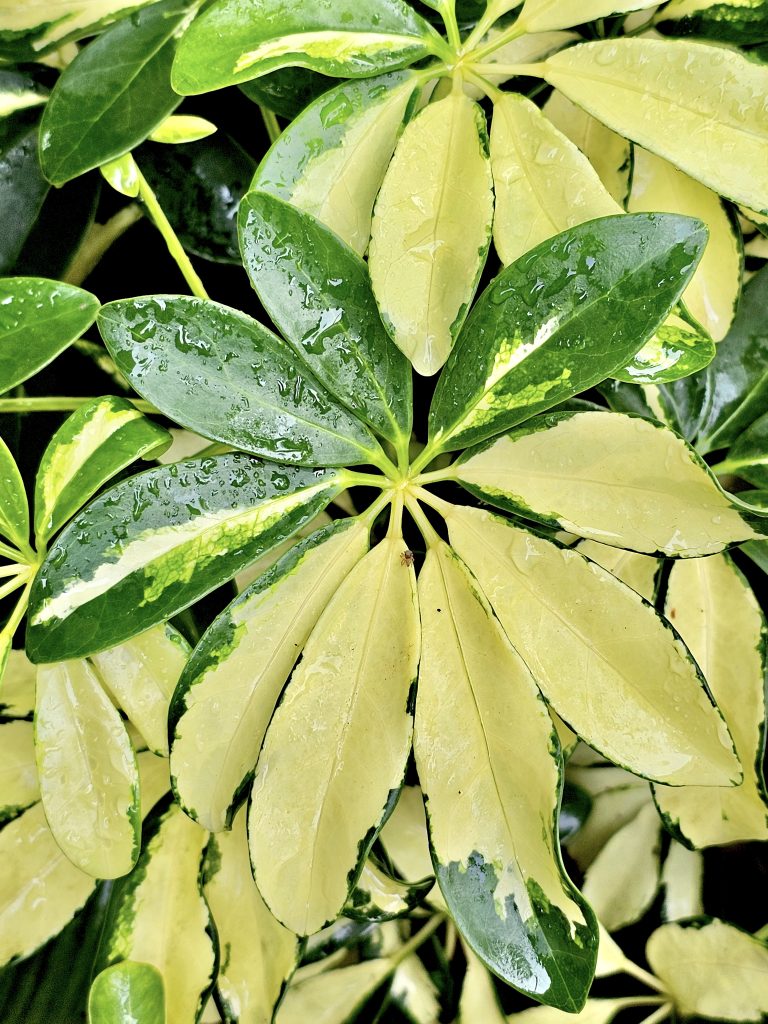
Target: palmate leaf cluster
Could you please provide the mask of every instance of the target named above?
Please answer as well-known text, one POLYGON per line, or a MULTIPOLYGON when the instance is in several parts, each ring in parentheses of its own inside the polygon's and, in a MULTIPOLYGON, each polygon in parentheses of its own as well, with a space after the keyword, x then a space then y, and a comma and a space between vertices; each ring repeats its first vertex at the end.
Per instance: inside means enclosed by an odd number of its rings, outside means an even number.
MULTIPOLYGON (((11 444, 0 443, 0 596, 17 601, 0 635, 3 664, 0 845, 8 869, 0 901, 0 962, 12 962, 0 1000, 36 971, 39 1013, 48 996, 38 951, 55 934, 64 959, 80 934, 101 936, 83 952, 91 1022, 204 1020, 210 993, 226 1021, 294 1021, 376 1019, 389 1007, 406 1020, 504 1021, 493 976, 544 1005, 509 1019, 610 1021, 623 1007, 649 1005, 654 1015, 761 1020, 768 955, 761 940, 702 913, 700 848, 764 839, 765 618, 728 547, 765 564, 765 269, 742 290, 742 233, 765 223, 765 71, 758 54, 685 38, 691 34, 751 47, 768 37, 761 7, 679 3, 403 3, 191 4, 162 0, 137 6, 67 4, 57 19, 0 4, 2 51, 9 61, 56 55, 66 65, 50 95, 33 72, 1 70, 9 166, 31 178, 3 263, 26 274, 32 220, 54 201, 32 155, 38 119, 40 165, 48 183, 90 189, 95 167, 119 193, 142 201, 194 293, 100 301, 76 285, 23 275, 1 281, 0 393, 16 391, 76 342, 139 398, 91 398, 55 433, 37 469, 31 509, 11 444), (256 169, 200 116, 174 113, 183 96, 234 86, 293 120, 256 169), (162 209, 180 226, 190 208, 183 163, 157 154, 179 143, 209 191, 179 235, 186 248, 223 262, 242 262, 274 329, 209 297, 162 209), (607 936, 646 914, 662 884, 666 923, 649 937, 645 972, 607 936), (237 578, 239 594, 190 646, 183 634, 188 609, 237 578), (587 1000, 594 976, 631 975, 653 994, 587 1000), (157 418, 186 430, 197 456, 179 456, 157 418), (561 841, 585 878, 581 893, 563 867, 561 841), (459 994, 450 995, 457 940, 466 969, 459 994), (105 348, 76 340, 96 324, 105 348), (11 646, 26 615, 26 656, 11 646), (699 965, 729 960, 717 982, 699 965), (442 370, 429 403, 422 378, 442 370), (423 955, 439 934, 440 967, 423 955), (95 36, 71 61, 70 41, 95 36), (137 459, 160 461, 132 476, 137 459)), ((82 282, 102 242, 89 234, 74 280, 82 282)))

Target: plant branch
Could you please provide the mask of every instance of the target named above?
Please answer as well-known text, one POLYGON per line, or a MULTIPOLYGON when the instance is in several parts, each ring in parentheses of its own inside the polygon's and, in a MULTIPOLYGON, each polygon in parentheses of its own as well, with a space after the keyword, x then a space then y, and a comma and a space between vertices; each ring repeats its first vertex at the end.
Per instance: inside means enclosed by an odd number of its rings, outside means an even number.
POLYGON ((137 203, 130 203, 103 224, 96 223, 91 226, 75 255, 73 262, 62 279, 71 285, 80 285, 92 272, 109 249, 129 228, 143 217, 143 211, 137 203))
POLYGON ((275 143, 282 133, 277 117, 274 112, 262 105, 258 106, 271 143, 275 143))
POLYGON ((433 548, 441 543, 441 539, 430 523, 416 499, 409 496, 406 502, 409 511, 423 537, 428 548, 433 548))
POLYGON ((499 74, 511 77, 514 76, 523 76, 543 78, 544 74, 545 62, 513 64, 486 64, 473 62, 467 66, 474 72, 482 76, 489 74, 499 74))

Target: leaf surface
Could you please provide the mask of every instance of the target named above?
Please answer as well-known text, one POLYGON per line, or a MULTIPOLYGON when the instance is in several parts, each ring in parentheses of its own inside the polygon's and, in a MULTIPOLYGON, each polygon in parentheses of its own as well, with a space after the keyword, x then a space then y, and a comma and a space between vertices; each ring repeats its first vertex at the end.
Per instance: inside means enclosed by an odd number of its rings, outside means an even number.
POLYGON ((532 33, 566 28, 615 14, 641 10, 656 6, 655 0, 527 0, 517 20, 520 28, 532 33))
POLYGON ((18 815, 39 800, 40 795, 35 756, 33 730, 32 723, 24 721, 11 721, 0 725, 0 826, 18 815))
POLYGON ((13 0, 0 0, 0 33, 12 59, 24 56, 28 57, 45 53, 69 40, 85 37, 129 11, 145 6, 150 0, 60 0, 55 7, 56 18, 51 17, 52 12, 50 0, 26 0, 22 5, 13 0))
POLYGON ((165 1021, 165 996, 162 976, 153 966, 143 963, 124 961, 102 971, 94 980, 89 994, 88 1007, 89 1024, 125 1024, 129 1021, 133 1024, 160 1024, 165 1021))

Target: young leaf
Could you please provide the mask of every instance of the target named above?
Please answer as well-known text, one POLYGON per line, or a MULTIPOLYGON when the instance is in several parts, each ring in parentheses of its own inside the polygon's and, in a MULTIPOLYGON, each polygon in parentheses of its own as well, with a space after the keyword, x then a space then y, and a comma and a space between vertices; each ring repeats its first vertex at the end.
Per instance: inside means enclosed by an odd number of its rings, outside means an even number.
POLYGON ((49 181, 57 186, 127 152, 142 142, 173 111, 181 99, 170 87, 170 72, 177 38, 190 14, 189 3, 184 0, 162 0, 151 4, 110 28, 79 53, 58 79, 44 112, 41 124, 40 155, 42 168, 49 181))
POLYGON ((238 571, 308 524, 344 487, 337 473, 265 465, 240 454, 195 459, 160 467, 128 479, 101 496, 75 518, 58 539, 37 576, 30 597, 27 649, 32 661, 51 661, 79 657, 116 645, 166 619, 233 577, 238 571))
POLYGON ((679 317, 672 314, 645 346, 636 353, 629 364, 613 372, 612 377, 616 380, 637 384, 649 384, 656 385, 678 380, 691 375, 707 367, 716 355, 716 346, 710 336, 702 331, 695 330, 679 317))
POLYGON ((651 935, 646 947, 646 955, 652 969, 674 1001, 683 1016, 701 1016, 722 1021, 764 1021, 768 1010, 768 947, 747 933, 720 920, 704 918, 681 924, 665 924, 651 935))
POLYGON ((138 770, 134 753, 121 718, 102 688, 96 675, 86 661, 71 661, 38 669, 35 717, 35 743, 42 801, 54 837, 66 856, 83 871, 97 878, 115 878, 129 873, 138 858, 141 837, 138 770))
POLYGON ((709 241, 699 266, 682 298, 691 314, 711 335, 715 341, 721 341, 726 335, 733 319, 740 294, 743 264, 740 235, 717 195, 663 159, 637 146, 634 152, 632 187, 628 207, 631 212, 665 211, 685 214, 702 220, 709 228, 709 241))
POLYGON ((694 848, 733 842, 768 840, 768 797, 762 773, 765 738, 766 623, 759 605, 746 580, 726 555, 674 564, 668 583, 665 613, 679 631, 700 666, 727 721, 744 770, 744 783, 733 789, 686 787, 680 789, 656 788, 653 795, 667 824, 694 848))
POLYGON ((310 6, 297 7, 281 2, 258 0, 244 9, 238 0, 218 0, 196 19, 182 40, 173 70, 173 86, 181 95, 198 94, 249 80, 287 66, 305 67, 331 77, 352 78, 363 77, 404 67, 424 58, 440 44, 440 38, 427 22, 399 0, 318 0, 310 6))
POLYGON ((165 1020, 165 995, 162 976, 157 969, 148 964, 129 961, 124 961, 101 972, 94 980, 89 994, 88 1007, 89 1024, 125 1024, 129 1021, 133 1024, 162 1024, 165 1020))
POLYGON ((517 24, 521 30, 531 33, 567 28, 614 14, 641 10, 657 6, 656 0, 527 0, 519 16, 517 24))
POLYGON ((0 394, 18 385, 47 365, 73 341, 80 337, 94 321, 99 307, 98 299, 94 295, 73 286, 36 277, 19 277, 0 280, 0 394))
POLYGON ((276 921, 263 902, 253 881, 248 854, 245 809, 236 816, 232 830, 210 838, 203 867, 204 893, 216 925, 220 946, 228 952, 216 980, 219 1003, 229 1018, 243 1024, 266 1024, 270 1021, 283 989, 298 962, 300 950, 298 938, 276 921))
POLYGON ((452 545, 474 573, 513 645, 527 665, 548 702, 585 741, 609 759, 646 778, 672 785, 707 784, 722 786, 738 784, 742 776, 726 724, 712 702, 696 664, 673 630, 633 591, 579 554, 480 510, 454 506, 447 517, 452 545))
POLYGON ((204 118, 193 115, 171 115, 164 120, 149 136, 150 141, 165 144, 176 145, 199 141, 212 135, 217 131, 216 125, 204 118))
POLYGON ((29 514, 27 498, 23 481, 13 456, 0 436, 0 536, 5 538, 21 549, 27 548, 29 544, 29 514))
POLYGON ((426 803, 435 872, 448 908, 463 936, 488 967, 509 984, 547 1004, 575 1012, 584 1004, 593 977, 597 946, 596 921, 563 870, 556 837, 557 815, 561 783, 561 760, 550 717, 527 668, 513 648, 469 574, 446 544, 429 551, 419 578, 419 603, 422 617, 423 650, 416 710, 414 752, 426 803))
POLYGON ((763 0, 707 0, 676 0, 659 11, 655 21, 655 27, 665 34, 685 36, 689 35, 742 45, 768 42, 768 7, 763 0))
POLYGON ((168 710, 170 701, 190 653, 190 647, 179 632, 165 622, 115 647, 93 655, 90 660, 107 691, 137 729, 152 751, 163 757, 168 757, 168 710))
POLYGON ((411 742, 411 701, 419 654, 419 623, 413 567, 403 563, 403 539, 388 537, 359 562, 334 595, 312 633, 266 735, 251 795, 248 828, 252 863, 260 892, 276 917, 299 935, 311 934, 339 915, 371 844, 401 785, 411 742))
POLYGON ((667 160, 713 190, 763 213, 768 213, 768 167, 762 157, 768 134, 768 122, 761 102, 768 86, 768 68, 734 50, 697 42, 681 41, 675 44, 652 38, 628 38, 585 43, 554 55, 546 60, 546 80, 612 129, 667 160))
POLYGON ((213 983, 216 960, 214 941, 209 933, 211 923, 208 908, 199 888, 199 870, 207 834, 171 803, 164 811, 161 806, 147 823, 141 856, 133 872, 118 884, 114 893, 111 917, 106 926, 99 955, 99 967, 105 967, 127 960, 153 965, 163 977, 168 1022, 196 1021, 213 983))
POLYGON ((491 164, 496 195, 496 207, 494 219, 494 244, 503 264, 512 263, 531 249, 564 230, 592 219, 623 213, 622 209, 605 189, 595 170, 583 154, 551 124, 534 103, 519 94, 506 94, 494 104, 490 146, 491 164))
POLYGON ((650 420, 603 411, 599 412, 554 413, 528 422, 524 427, 464 454, 456 464, 455 476, 474 495, 501 508, 596 541, 649 554, 690 557, 711 554, 728 545, 760 536, 732 505, 695 451, 673 432, 650 420))
POLYGON ((385 873, 370 856, 366 861, 354 888, 343 911, 344 916, 356 920, 381 922, 391 920, 408 914, 416 907, 422 903, 434 885, 434 878, 430 876, 414 883, 400 881, 385 873))
POLYGON ((27 957, 60 931, 85 904, 96 886, 96 881, 73 865, 62 852, 48 826, 42 804, 37 803, 0 830, 0 858, 4 867, 0 877, 0 964, 5 965, 15 958, 27 957))
POLYGON ((69 0, 62 0, 56 4, 53 18, 50 0, 27 0, 21 5, 12 0, 4 0, 0 6, 0 36, 3 42, 0 52, 7 51, 10 59, 33 59, 58 47, 69 40, 81 38, 94 34, 99 28, 123 15, 128 11, 142 7, 152 0, 69 0))
POLYGON ((445 363, 467 313, 486 259, 493 217, 493 186, 487 150, 485 114, 460 91, 429 105, 407 125, 385 176, 375 207, 369 259, 371 280, 382 318, 396 343, 422 375, 433 375, 445 363))
POLYGON ((476 305, 438 383, 430 412, 430 437, 445 450, 453 450, 486 439, 592 386, 627 362, 663 322, 694 270, 706 243, 706 229, 697 221, 668 214, 611 217, 580 225, 537 247, 505 270, 488 286, 476 305))
POLYGON ((210 626, 195 650, 183 674, 173 700, 170 717, 172 736, 171 769, 176 797, 187 813, 209 831, 218 832, 230 824, 235 803, 253 773, 267 727, 284 685, 324 607, 369 546, 367 525, 351 520, 341 520, 316 533, 287 552, 276 565, 247 588, 210 626))
POLYGON ((406 359, 392 343, 381 322, 365 263, 330 230, 310 215, 265 192, 249 192, 241 204, 240 221, 241 248, 247 272, 269 316, 317 379, 341 402, 378 433, 396 444, 410 438, 412 413, 411 369, 406 359))
POLYGON ((109 479, 140 458, 151 459, 163 453, 173 441, 168 431, 144 417, 132 404, 120 398, 108 396, 89 401, 72 414, 52 438, 42 458, 36 479, 35 496, 35 532, 39 541, 45 541, 62 527, 109 479))
POLYGON ((0 728, 0 827, 17 816, 40 799, 40 795, 35 756, 33 730, 32 723, 24 721, 4 722, 0 728))
POLYGON ((412 71, 401 71, 368 79, 344 82, 315 100, 285 130, 260 163, 251 187, 268 192, 311 214, 331 229, 362 257, 369 245, 374 202, 393 152, 418 81, 412 71))
POLYGON ((312 465, 347 465, 375 461, 378 444, 362 423, 337 404, 284 342, 247 315, 213 302, 185 296, 155 296, 109 303, 99 317, 99 329, 119 369, 126 375, 136 390, 178 423, 203 435, 271 460, 312 465))

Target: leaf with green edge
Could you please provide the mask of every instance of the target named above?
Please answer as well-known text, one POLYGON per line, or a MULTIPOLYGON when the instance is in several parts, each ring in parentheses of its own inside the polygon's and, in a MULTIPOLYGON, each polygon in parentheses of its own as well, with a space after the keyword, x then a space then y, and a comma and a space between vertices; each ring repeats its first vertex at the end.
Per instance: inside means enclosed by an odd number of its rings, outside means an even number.
POLYGON ((239 0, 218 0, 195 20, 181 42, 172 75, 173 88, 183 95, 202 93, 247 81, 286 66, 304 67, 332 77, 357 78, 402 68, 436 52, 443 44, 437 32, 401 0, 317 0, 310 6, 297 7, 287 0, 256 0, 245 9, 239 0))
POLYGON ((34 712, 36 667, 28 660, 23 650, 9 649, 6 653, 7 660, 5 678, 2 680, 3 657, 0 648, 0 678, 2 682, 0 689, 0 717, 7 719, 26 719, 31 720, 34 712))
POLYGON ((470 315, 438 383, 429 416, 430 436, 437 449, 454 450, 487 439, 585 390, 627 363, 665 320, 694 271, 706 243, 706 228, 698 221, 666 214, 641 214, 610 217, 577 226, 536 248, 506 269, 486 288, 470 315))
POLYGON ((0 828, 17 816, 40 799, 40 794, 35 757, 33 729, 32 723, 27 721, 12 721, 0 724, 0 828))
POLYGON ((170 115, 153 130, 149 137, 150 141, 166 145, 176 145, 196 142, 209 137, 217 131, 217 126, 205 118, 194 115, 183 114, 181 115, 170 115))
MULTIPOLYGON (((558 819, 558 834, 561 844, 565 844, 577 834, 588 819, 592 808, 592 798, 586 790, 566 780, 564 784, 558 819)), ((556 723, 556 730, 560 735, 560 727, 567 728, 559 719, 556 723)), ((550 711, 550 715, 554 717, 554 713, 550 711)))
POLYGON ((649 420, 606 411, 552 413, 531 420, 517 430, 464 453, 455 465, 454 477, 480 499, 521 516, 606 544, 649 555, 664 554, 670 557, 697 557, 721 551, 726 546, 762 536, 729 500, 700 456, 675 433, 649 420))
POLYGON ((720 472, 734 472, 739 476, 756 486, 762 486, 768 483, 768 414, 763 414, 742 433, 728 452, 720 472))
POLYGON ((521 30, 532 33, 568 28, 612 15, 642 10, 657 6, 656 0, 526 0, 517 22, 521 30))
POLYGON ((141 833, 139 778, 135 755, 121 717, 105 692, 92 668, 81 659, 38 668, 35 714, 35 746, 42 802, 54 837, 66 856, 81 870, 97 878, 114 878, 128 873, 133 867, 139 854, 141 833))
POLYGON ((493 219, 493 185, 484 112, 462 92, 454 93, 427 106, 406 126, 384 178, 374 212, 369 257, 371 282, 382 319, 398 347, 405 353, 419 373, 428 376, 437 372, 447 359, 468 312, 487 258, 493 219))
POLYGON ((200 867, 208 835, 168 799, 158 805, 145 824, 142 851, 134 871, 115 885, 109 917, 105 926, 97 962, 97 970, 128 960, 150 964, 160 972, 164 983, 168 1022, 197 1021, 213 985, 218 961, 217 944, 208 907, 201 892, 200 867))
POLYGON ((312 934, 341 913, 375 836, 388 816, 403 779, 411 744, 413 691, 418 665, 420 634, 414 567, 403 564, 404 540, 391 535, 360 560, 335 593, 314 628, 269 727, 258 762, 250 800, 248 826, 251 859, 260 892, 276 918, 299 935, 312 934))
POLYGON ((437 879, 452 917, 464 938, 486 965, 510 985, 544 1003, 575 1012, 583 1006, 593 978, 597 947, 597 922, 565 872, 558 850, 557 820, 562 781, 562 761, 552 722, 530 672, 510 643, 468 571, 446 544, 431 548, 419 576, 419 603, 422 620, 423 646, 416 706, 414 754, 427 809, 433 863, 437 879))
POLYGON ((582 555, 482 510, 454 506, 446 516, 452 545, 473 572, 514 647, 526 663, 548 703, 593 749, 638 775, 670 785, 738 785, 743 777, 728 728, 707 689, 699 668, 669 623, 635 592, 582 555))
POLYGON ((88 1014, 89 1024, 144 1024, 164 1024, 166 1017, 163 979, 159 971, 151 965, 127 960, 109 967, 96 976, 90 990, 88 1002, 88 1014))
POLYGON ((0 68, 0 117, 4 118, 19 111, 44 104, 48 96, 48 91, 40 85, 33 76, 15 69, 0 68))
POLYGON ((29 509, 24 483, 14 458, 4 441, 0 436, 0 536, 4 537, 21 550, 29 547, 29 509))
POLYGON ((394 878, 369 855, 344 908, 343 916, 355 920, 383 922, 408 915, 422 903, 434 885, 434 879, 431 875, 424 879, 411 883, 394 878))
POLYGON ((70 523, 51 549, 31 589, 26 651, 35 663, 80 657, 114 646, 169 618, 233 577, 236 573, 305 526, 345 487, 342 476, 335 472, 266 465, 238 453, 190 460, 153 469, 126 480, 95 500, 70 523))
POLYGON ((45 542, 64 525, 107 481, 138 459, 154 459, 169 448, 173 440, 168 431, 146 418, 128 401, 111 395, 88 401, 70 416, 52 438, 41 460, 36 479, 35 494, 35 533, 39 542, 45 542))
POLYGON ((661 384, 675 381, 699 372, 711 363, 716 354, 716 347, 711 337, 702 331, 694 329, 673 313, 650 340, 636 353, 631 362, 612 374, 613 379, 634 384, 661 384))
MULTIPOLYGON (((577 33, 556 31, 521 35, 507 42, 482 58, 488 70, 484 70, 483 78, 494 85, 500 85, 515 77, 505 67, 539 62, 570 43, 580 41, 577 33), (496 71, 491 70, 493 65, 499 65, 501 69, 496 71)), ((484 36, 480 45, 495 44, 499 38, 510 26, 499 22, 484 36)), ((481 88, 466 80, 464 88, 468 95, 475 99, 480 99, 485 95, 481 88)))
POLYGON ((174 695, 169 717, 169 730, 172 736, 171 771, 176 798, 187 814, 213 833, 229 827, 237 803, 252 777, 269 722, 286 681, 320 615, 339 586, 369 548, 369 527, 363 522, 346 519, 331 524, 290 549, 277 564, 242 592, 209 627, 190 658, 174 695))
POLYGON ((637 37, 584 43, 548 57, 543 71, 547 81, 610 128, 664 158, 710 188, 761 213, 768 213, 768 167, 762 157, 768 136, 768 115, 761 103, 768 86, 768 67, 735 51, 702 43, 637 37))
MULTIPOLYGON (((0 273, 5 274, 12 271, 34 227, 49 190, 49 184, 43 176, 38 159, 38 111, 22 111, 0 118, 0 176, 3 186, 0 190, 0 221, 4 225, 0 237, 0 273)), ((4 390, 0 376, 0 391, 4 390)))
POLYGON ((0 279, 0 394, 11 389, 44 367, 87 330, 95 320, 100 304, 94 295, 75 286, 42 278, 21 277, 0 279))
POLYGON ((13 0, 0 0, 0 56, 12 61, 33 60, 71 40, 93 35, 106 25, 147 4, 153 0, 62 0, 55 5, 56 16, 52 18, 51 0, 26 0, 22 5, 13 0))
POLYGON ((686 0, 676 0, 667 5, 655 16, 654 27, 660 32, 674 36, 693 36, 713 39, 718 42, 733 43, 741 46, 768 42, 768 3, 762 0, 686 0))
POLYGON ((665 612, 686 642, 708 680, 709 686, 729 725, 746 776, 741 786, 732 789, 687 787, 675 789, 654 786, 654 798, 668 828, 687 845, 698 848, 725 843, 768 840, 768 790, 762 773, 766 739, 766 650, 768 634, 765 617, 748 583, 727 555, 674 564, 668 581, 665 612))
POLYGON ((279 69, 259 78, 242 83, 239 88, 250 100, 282 117, 293 120, 313 101, 336 84, 336 80, 305 68, 292 66, 279 69))
POLYGON ((252 181, 252 188, 268 192, 315 216, 337 234, 362 257, 369 246, 374 203, 404 123, 408 116, 419 80, 413 72, 405 70, 367 79, 344 82, 316 99, 286 128, 261 162, 252 181))
POLYGON ((265 192, 248 192, 240 207, 240 234, 243 259, 252 284, 272 321, 325 388, 375 431, 400 446, 410 440, 412 420, 412 377, 409 362, 391 341, 381 321, 365 263, 339 237, 312 216, 265 192))
POLYGON ((290 346, 256 321, 241 312, 207 300, 185 296, 150 296, 108 303, 99 317, 99 328, 115 363, 137 391, 179 424, 210 438, 273 461, 313 466, 343 466, 380 461, 382 455, 380 447, 366 426, 342 406, 318 383, 290 346))

